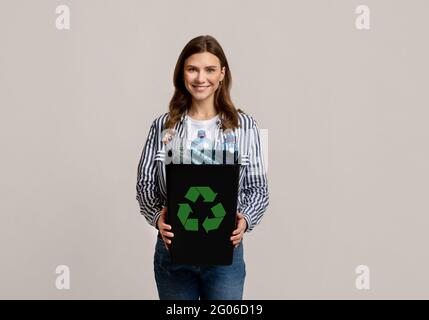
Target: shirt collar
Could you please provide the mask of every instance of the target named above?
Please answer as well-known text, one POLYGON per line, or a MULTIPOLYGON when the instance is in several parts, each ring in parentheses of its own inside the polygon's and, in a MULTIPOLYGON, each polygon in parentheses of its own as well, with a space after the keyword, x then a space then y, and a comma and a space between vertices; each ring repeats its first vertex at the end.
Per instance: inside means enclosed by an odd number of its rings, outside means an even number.
MULTIPOLYGON (((182 124, 187 122, 189 116, 188 115, 186 110, 185 112, 183 112, 181 116, 180 123, 182 124)), ((218 120, 216 122, 218 128, 221 129, 222 127, 222 116, 220 115, 218 120)))

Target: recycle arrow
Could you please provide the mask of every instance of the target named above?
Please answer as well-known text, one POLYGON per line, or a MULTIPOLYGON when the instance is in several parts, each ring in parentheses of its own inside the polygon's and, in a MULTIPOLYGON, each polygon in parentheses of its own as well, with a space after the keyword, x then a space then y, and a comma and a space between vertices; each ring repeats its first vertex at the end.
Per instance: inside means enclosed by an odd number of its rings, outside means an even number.
MULTIPOLYGON (((207 216, 202 224, 207 234, 211 230, 217 230, 226 214, 226 212, 221 202, 210 208, 215 218, 209 218, 207 216)), ((193 186, 195 187, 190 187, 185 196, 185 198, 195 203, 199 197, 201 195, 205 202, 209 203, 214 201, 216 197, 217 193, 213 192, 211 188, 207 186, 193 186)), ((188 203, 179 203, 178 217, 184 227, 186 231, 198 231, 199 227, 198 223, 198 219, 190 219, 189 216, 192 212, 192 209, 188 203)))
POLYGON ((212 213, 214 214, 215 218, 210 218, 206 217, 203 223, 203 226, 207 233, 211 230, 217 230, 220 225, 223 219, 226 214, 226 212, 222 204, 223 203, 219 203, 217 204, 211 208, 212 213))
POLYGON ((185 230, 190 231, 198 231, 198 219, 188 219, 189 216, 192 211, 192 209, 189 205, 188 203, 180 203, 179 206, 178 217, 185 229, 185 230))
POLYGON ((201 193, 201 195, 205 201, 203 202, 213 202, 217 194, 218 193, 213 192, 211 188, 206 186, 202 186, 198 187, 192 187, 190 188, 185 196, 187 199, 195 203, 201 193))

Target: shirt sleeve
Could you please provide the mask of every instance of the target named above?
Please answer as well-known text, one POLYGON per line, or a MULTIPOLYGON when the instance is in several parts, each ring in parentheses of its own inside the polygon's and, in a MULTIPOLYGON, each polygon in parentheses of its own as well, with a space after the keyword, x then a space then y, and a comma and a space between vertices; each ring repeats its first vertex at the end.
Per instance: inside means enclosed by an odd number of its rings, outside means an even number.
POLYGON ((157 224, 158 219, 165 204, 165 199, 162 198, 159 191, 157 166, 155 160, 154 160, 157 148, 157 129, 156 122, 154 121, 149 131, 145 145, 138 165, 136 190, 137 192, 136 198, 140 207, 140 212, 146 219, 148 223, 158 229, 157 224))
POLYGON ((259 224, 269 204, 269 196, 267 178, 264 164, 260 138, 260 131, 254 119, 252 127, 246 134, 246 142, 249 146, 249 163, 245 168, 243 184, 240 194, 241 203, 240 206, 240 211, 246 220, 247 224, 246 232, 252 231, 255 226, 259 224))

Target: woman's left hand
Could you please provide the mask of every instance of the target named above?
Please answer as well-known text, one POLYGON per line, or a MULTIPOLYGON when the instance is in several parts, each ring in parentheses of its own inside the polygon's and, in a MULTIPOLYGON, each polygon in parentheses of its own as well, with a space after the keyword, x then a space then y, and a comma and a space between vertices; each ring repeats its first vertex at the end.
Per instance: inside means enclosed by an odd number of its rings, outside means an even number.
POLYGON ((247 227, 247 223, 244 217, 241 213, 237 212, 237 220, 238 218, 237 225, 237 229, 234 230, 230 239, 232 242, 234 247, 238 247, 239 244, 243 237, 245 231, 247 227))

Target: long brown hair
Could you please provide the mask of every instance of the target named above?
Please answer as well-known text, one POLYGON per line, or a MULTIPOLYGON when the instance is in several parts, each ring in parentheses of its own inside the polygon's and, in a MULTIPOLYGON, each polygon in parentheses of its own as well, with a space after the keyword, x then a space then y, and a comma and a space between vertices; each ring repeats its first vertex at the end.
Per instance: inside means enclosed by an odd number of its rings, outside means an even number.
POLYGON ((202 35, 190 40, 183 49, 179 57, 175 67, 173 80, 175 91, 169 103, 169 115, 165 125, 165 129, 174 128, 175 124, 179 121, 183 113, 187 111, 190 106, 193 98, 186 88, 183 80, 184 66, 185 60, 190 56, 197 53, 209 52, 217 56, 220 60, 221 68, 225 67, 225 74, 223 82, 215 92, 214 101, 214 106, 222 120, 222 125, 223 129, 233 129, 239 127, 238 118, 238 112, 244 112, 235 108, 230 96, 231 80, 231 75, 228 63, 226 57, 222 48, 216 39, 209 35, 202 35))

